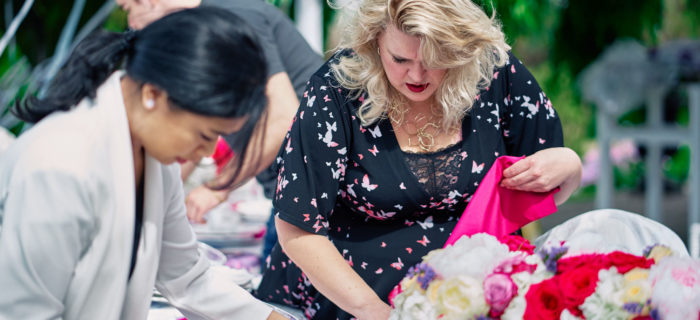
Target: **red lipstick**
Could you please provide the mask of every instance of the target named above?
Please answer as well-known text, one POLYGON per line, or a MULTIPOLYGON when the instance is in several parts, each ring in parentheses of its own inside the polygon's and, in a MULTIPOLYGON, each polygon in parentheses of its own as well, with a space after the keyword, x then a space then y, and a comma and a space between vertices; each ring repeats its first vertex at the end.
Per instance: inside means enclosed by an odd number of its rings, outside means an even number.
POLYGON ((428 84, 424 84, 418 85, 414 84, 406 83, 407 88, 411 91, 416 93, 423 92, 428 86, 428 84))

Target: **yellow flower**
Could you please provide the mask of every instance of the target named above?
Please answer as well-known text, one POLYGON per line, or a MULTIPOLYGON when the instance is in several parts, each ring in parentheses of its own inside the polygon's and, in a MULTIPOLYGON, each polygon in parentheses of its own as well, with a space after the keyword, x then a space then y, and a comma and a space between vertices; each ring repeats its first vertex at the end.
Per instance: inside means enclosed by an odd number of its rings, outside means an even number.
POLYGON ((645 303, 651 296, 652 291, 651 286, 649 282, 645 280, 626 282, 623 288, 623 292, 622 299, 623 303, 645 303))
POLYGON ((636 284, 631 286, 626 287, 624 293, 623 298, 623 302, 625 303, 640 302, 644 297, 644 292, 643 288, 640 284, 636 284))
POLYGON ((657 263, 662 259, 666 257, 673 256, 674 252, 668 247, 661 245, 657 245, 652 248, 647 257, 647 258, 652 259, 657 263))
POLYGON ((624 280, 626 283, 638 281, 648 281, 649 271, 648 269, 638 268, 634 268, 626 273, 624 276, 624 280))
POLYGON ((649 269, 635 268, 623 275, 624 282, 623 287, 623 294, 622 299, 624 303, 644 303, 651 297, 651 286, 648 280, 649 276, 649 269))

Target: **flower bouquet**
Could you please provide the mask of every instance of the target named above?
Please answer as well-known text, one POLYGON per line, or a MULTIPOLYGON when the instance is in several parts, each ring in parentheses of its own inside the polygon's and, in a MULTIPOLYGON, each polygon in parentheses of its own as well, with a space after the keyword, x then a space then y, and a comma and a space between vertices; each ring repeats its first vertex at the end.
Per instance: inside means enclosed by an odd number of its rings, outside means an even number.
POLYGON ((618 251, 607 253, 569 253, 565 243, 537 250, 526 240, 517 236, 495 237, 481 233, 472 236, 464 236, 448 247, 432 251, 423 258, 423 262, 411 268, 406 276, 391 294, 390 299, 394 308, 389 319, 638 319, 700 319, 700 261, 696 259, 675 257, 668 247, 650 246, 642 257, 618 251))
POLYGON ((550 273, 539 256, 533 254, 534 247, 524 238, 516 236, 508 236, 498 239, 483 232, 470 237, 465 236, 456 241, 454 245, 432 251, 423 258, 423 262, 409 269, 408 274, 394 290, 390 296, 394 309, 389 319, 480 319, 499 318, 514 309, 510 304, 519 293, 526 290, 529 285, 551 277, 550 273))

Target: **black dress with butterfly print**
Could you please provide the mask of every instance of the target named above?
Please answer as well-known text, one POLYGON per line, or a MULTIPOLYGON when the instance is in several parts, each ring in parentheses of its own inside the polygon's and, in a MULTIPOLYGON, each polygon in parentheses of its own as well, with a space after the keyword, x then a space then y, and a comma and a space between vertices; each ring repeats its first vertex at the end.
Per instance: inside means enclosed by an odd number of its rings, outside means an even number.
MULTIPOLYGON (((351 92, 339 86, 328 66, 342 54, 353 54, 346 51, 333 57, 312 76, 280 155, 280 169, 274 205, 279 218, 308 232, 328 237, 352 268, 386 301, 391 290, 405 275, 409 267, 416 264, 431 250, 442 247, 480 182, 497 157, 503 155, 529 155, 539 150, 563 145, 561 123, 550 102, 528 70, 512 54, 506 65, 494 71, 494 79, 489 87, 481 93, 462 122, 462 141, 441 151, 418 155, 404 153, 399 146, 389 121, 383 120, 364 128, 355 114, 365 97, 354 98, 351 92)), ((318 292, 302 272, 283 252, 278 244, 268 258, 261 283, 255 294, 260 299, 302 308, 309 319, 352 319, 351 315, 340 309, 318 292)))

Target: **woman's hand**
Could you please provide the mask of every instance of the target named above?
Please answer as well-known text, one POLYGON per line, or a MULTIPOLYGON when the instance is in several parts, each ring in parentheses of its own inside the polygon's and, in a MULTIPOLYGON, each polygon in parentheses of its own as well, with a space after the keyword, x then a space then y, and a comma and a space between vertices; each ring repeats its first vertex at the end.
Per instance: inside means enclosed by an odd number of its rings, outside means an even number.
POLYGON ((219 191, 212 190, 202 185, 192 190, 188 195, 185 201, 187 212, 187 216, 190 221, 194 223, 204 223, 207 221, 203 218, 209 211, 223 202, 228 196, 229 190, 217 190, 219 191))
POLYGON ((557 148, 550 148, 539 151, 515 163, 503 171, 503 178, 501 182, 501 186, 511 189, 534 192, 548 192, 560 186, 560 191, 554 195, 555 201, 557 205, 563 203, 578 187, 580 183, 582 166, 580 159, 574 151, 568 148, 561 147, 557 148))

